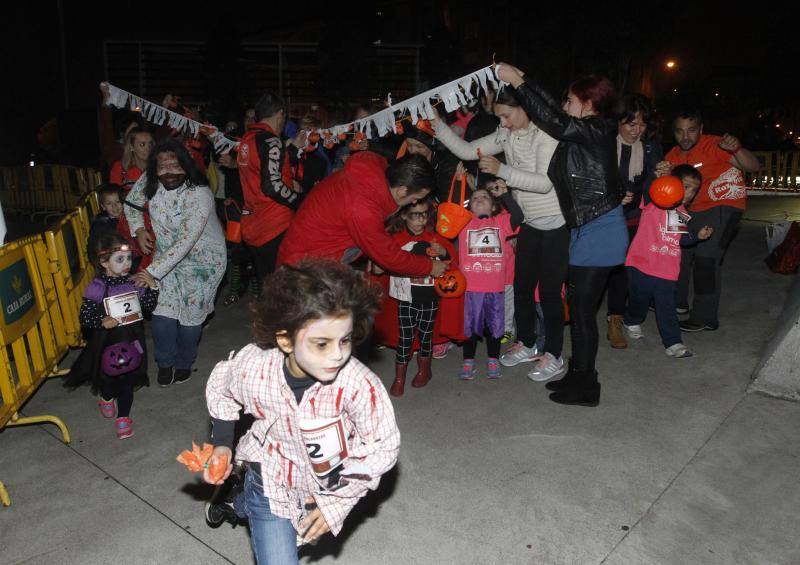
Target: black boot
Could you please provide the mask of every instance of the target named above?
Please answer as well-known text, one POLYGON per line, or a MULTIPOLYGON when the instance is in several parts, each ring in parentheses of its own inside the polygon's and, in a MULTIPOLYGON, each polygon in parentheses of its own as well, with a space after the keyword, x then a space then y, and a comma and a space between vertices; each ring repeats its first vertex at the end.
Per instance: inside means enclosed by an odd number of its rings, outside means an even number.
POLYGON ((572 371, 574 381, 560 391, 550 394, 549 399, 559 404, 576 405, 593 407, 599 404, 601 386, 597 379, 598 375, 596 371, 572 371))
POLYGON ((555 391, 560 391, 570 387, 576 382, 576 372, 573 367, 571 360, 570 362, 568 372, 560 379, 547 382, 545 386, 548 390, 555 391))

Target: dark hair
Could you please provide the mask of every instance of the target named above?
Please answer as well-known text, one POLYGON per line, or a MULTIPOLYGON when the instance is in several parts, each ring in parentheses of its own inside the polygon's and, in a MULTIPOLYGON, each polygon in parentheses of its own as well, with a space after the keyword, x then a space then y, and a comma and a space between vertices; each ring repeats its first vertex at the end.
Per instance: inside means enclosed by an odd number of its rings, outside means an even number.
POLYGON ((298 331, 309 322, 326 317, 337 317, 351 314, 353 318, 353 342, 358 343, 364 340, 369 332, 369 319, 380 309, 382 288, 369 282, 363 274, 345 265, 329 259, 304 259, 293 265, 283 265, 265 280, 260 296, 251 303, 252 327, 256 344, 264 350, 276 346, 276 334, 286 332, 293 342, 298 331))
POLYGON ((103 231, 95 238, 91 239, 92 248, 88 250, 90 262, 98 273, 104 272, 104 268, 100 263, 107 261, 114 252, 119 250, 124 246, 130 247, 129 242, 119 233, 115 231, 103 231))
POLYGON ((398 233, 406 229, 406 223, 403 215, 409 212, 410 208, 420 205, 427 205, 429 214, 425 227, 426 231, 434 231, 436 222, 436 206, 432 198, 427 197, 412 204, 406 205, 394 214, 390 216, 386 223, 386 231, 393 234, 398 233))
POLYGON ((121 186, 116 184, 102 184, 97 187, 96 190, 101 205, 104 196, 116 194, 122 201, 122 196, 123 190, 121 186))
POLYGON ((406 155, 391 163, 386 170, 386 174, 390 187, 395 187, 406 186, 410 195, 426 189, 432 191, 436 188, 436 183, 435 172, 432 166, 425 158, 420 155, 406 155))
POLYGON ((630 93, 623 96, 620 100, 617 113, 619 122, 625 124, 633 121, 637 113, 641 114, 642 121, 649 126, 654 116, 654 110, 651 101, 645 96, 639 93, 630 93))
POLYGON ((571 83, 568 90, 574 94, 577 98, 584 102, 591 101, 594 109, 600 116, 609 117, 613 115, 616 102, 616 92, 613 84, 607 77, 592 74, 577 79, 571 83))
POLYGON ((521 107, 520 99, 515 89, 509 87, 505 87, 500 89, 495 99, 494 104, 499 104, 506 105, 512 107, 521 107))
POLYGON ((255 115, 256 121, 260 121, 264 119, 269 118, 276 114, 282 110, 286 113, 286 104, 284 99, 280 96, 271 92, 267 92, 261 96, 254 106, 256 117, 255 115))
POLYGON ((157 158, 159 154, 166 153, 174 153, 176 156, 181 167, 186 173, 186 181, 189 187, 208 185, 208 181, 195 162, 184 145, 177 140, 171 138, 161 141, 154 147, 148 159, 146 173, 145 196, 147 200, 153 199, 157 191, 159 183, 157 173, 157 158))
POLYGON ((696 121, 698 125, 702 125, 703 121, 702 116, 700 111, 696 109, 687 109, 678 110, 673 116, 672 121, 673 128, 678 119, 683 119, 692 120, 696 121))
POLYGON ((693 178, 702 183, 702 175, 700 171, 693 166, 688 164, 683 164, 675 166, 672 170, 671 175, 676 177, 682 180, 685 178, 693 178))

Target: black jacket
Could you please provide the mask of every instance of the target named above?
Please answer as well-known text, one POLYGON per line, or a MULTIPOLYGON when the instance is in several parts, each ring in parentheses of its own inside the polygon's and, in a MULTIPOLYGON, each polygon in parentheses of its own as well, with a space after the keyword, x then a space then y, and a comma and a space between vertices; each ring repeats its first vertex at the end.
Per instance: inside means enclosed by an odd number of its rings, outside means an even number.
POLYGON ((549 165, 548 174, 554 185, 563 215, 569 227, 578 227, 606 213, 620 205, 623 193, 619 176, 616 150, 617 120, 593 116, 579 119, 567 115, 556 101, 536 83, 526 76, 525 82, 516 89, 523 106, 532 122, 546 133, 560 142, 549 165))

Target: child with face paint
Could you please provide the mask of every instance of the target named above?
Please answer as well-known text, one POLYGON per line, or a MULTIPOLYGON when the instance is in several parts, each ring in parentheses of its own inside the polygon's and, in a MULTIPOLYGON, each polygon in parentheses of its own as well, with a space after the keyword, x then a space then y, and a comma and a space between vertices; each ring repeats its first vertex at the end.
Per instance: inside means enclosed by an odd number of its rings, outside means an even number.
POLYGON ((469 337, 463 346, 463 366, 458 376, 460 380, 473 380, 476 374, 475 357, 478 340, 484 336, 487 346, 487 377, 494 380, 501 377, 499 358, 500 341, 505 331, 505 287, 509 265, 508 256, 513 253, 509 241, 525 218, 522 210, 510 194, 505 181, 484 176, 485 186, 474 190, 469 201, 469 208, 474 217, 459 233, 459 261, 467 283, 464 305, 464 334, 469 337), (501 201, 508 211, 500 206, 501 201))
MULTIPOLYGON (((439 307, 439 298, 434 289, 434 277, 402 277, 392 275, 389 281, 389 296, 397 301, 397 324, 399 328, 398 339, 396 343, 395 378, 389 392, 392 396, 401 397, 404 392, 407 368, 411 358, 416 334, 419 342, 417 361, 419 370, 410 384, 417 388, 425 386, 431 378, 432 344, 435 324, 439 307)), ((435 211, 432 200, 426 199, 406 206, 390 220, 387 230, 403 250, 419 255, 453 261, 450 267, 456 267, 456 254, 453 245, 435 232, 435 211)))
POLYGON ((313 541, 329 531, 337 536, 347 515, 362 496, 377 488, 380 479, 396 462, 400 440, 391 402, 379 378, 351 355, 353 345, 366 337, 370 318, 379 309, 380 291, 355 270, 331 260, 315 259, 282 266, 266 280, 261 295, 252 307, 255 342, 214 367, 205 390, 212 426, 211 440, 215 447, 209 464, 229 463, 223 479, 215 483, 206 471, 203 478, 211 484, 222 484, 232 471, 234 425, 242 409, 256 420, 237 446, 236 461, 246 467, 243 490, 228 504, 211 505, 206 514, 220 513, 231 521, 248 519, 252 546, 258 564, 298 564, 297 546, 313 541))
POLYGON ((85 292, 79 316, 87 341, 87 345, 72 367, 64 385, 70 388, 89 381, 93 393, 99 396, 98 405, 104 418, 114 418, 117 437, 125 440, 133 435, 133 423, 130 416, 135 388, 149 385, 147 373, 147 352, 142 317, 152 312, 158 300, 157 282, 148 275, 145 283, 134 282, 131 276, 132 252, 129 243, 117 232, 99 234, 90 250, 90 259, 98 275, 88 286, 85 292))

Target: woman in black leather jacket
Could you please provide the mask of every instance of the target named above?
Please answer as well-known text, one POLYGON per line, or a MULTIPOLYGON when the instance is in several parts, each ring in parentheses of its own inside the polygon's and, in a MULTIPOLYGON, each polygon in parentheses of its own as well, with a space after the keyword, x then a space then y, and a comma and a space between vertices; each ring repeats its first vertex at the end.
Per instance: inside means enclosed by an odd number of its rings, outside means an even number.
POLYGON ((600 389, 595 363, 598 345, 597 309, 611 271, 616 266, 624 263, 628 242, 628 236, 621 202, 623 194, 618 171, 616 143, 617 123, 613 116, 615 93, 612 83, 604 77, 588 76, 574 81, 570 86, 567 98, 561 106, 536 82, 511 65, 500 63, 496 69, 498 78, 514 87, 531 121, 559 142, 548 170, 548 175, 553 182, 563 214, 571 230, 570 259, 568 275, 568 293, 571 322, 572 356, 569 370, 564 378, 547 384, 547 389, 556 390, 549 398, 557 403, 595 406, 599 403, 600 389))

